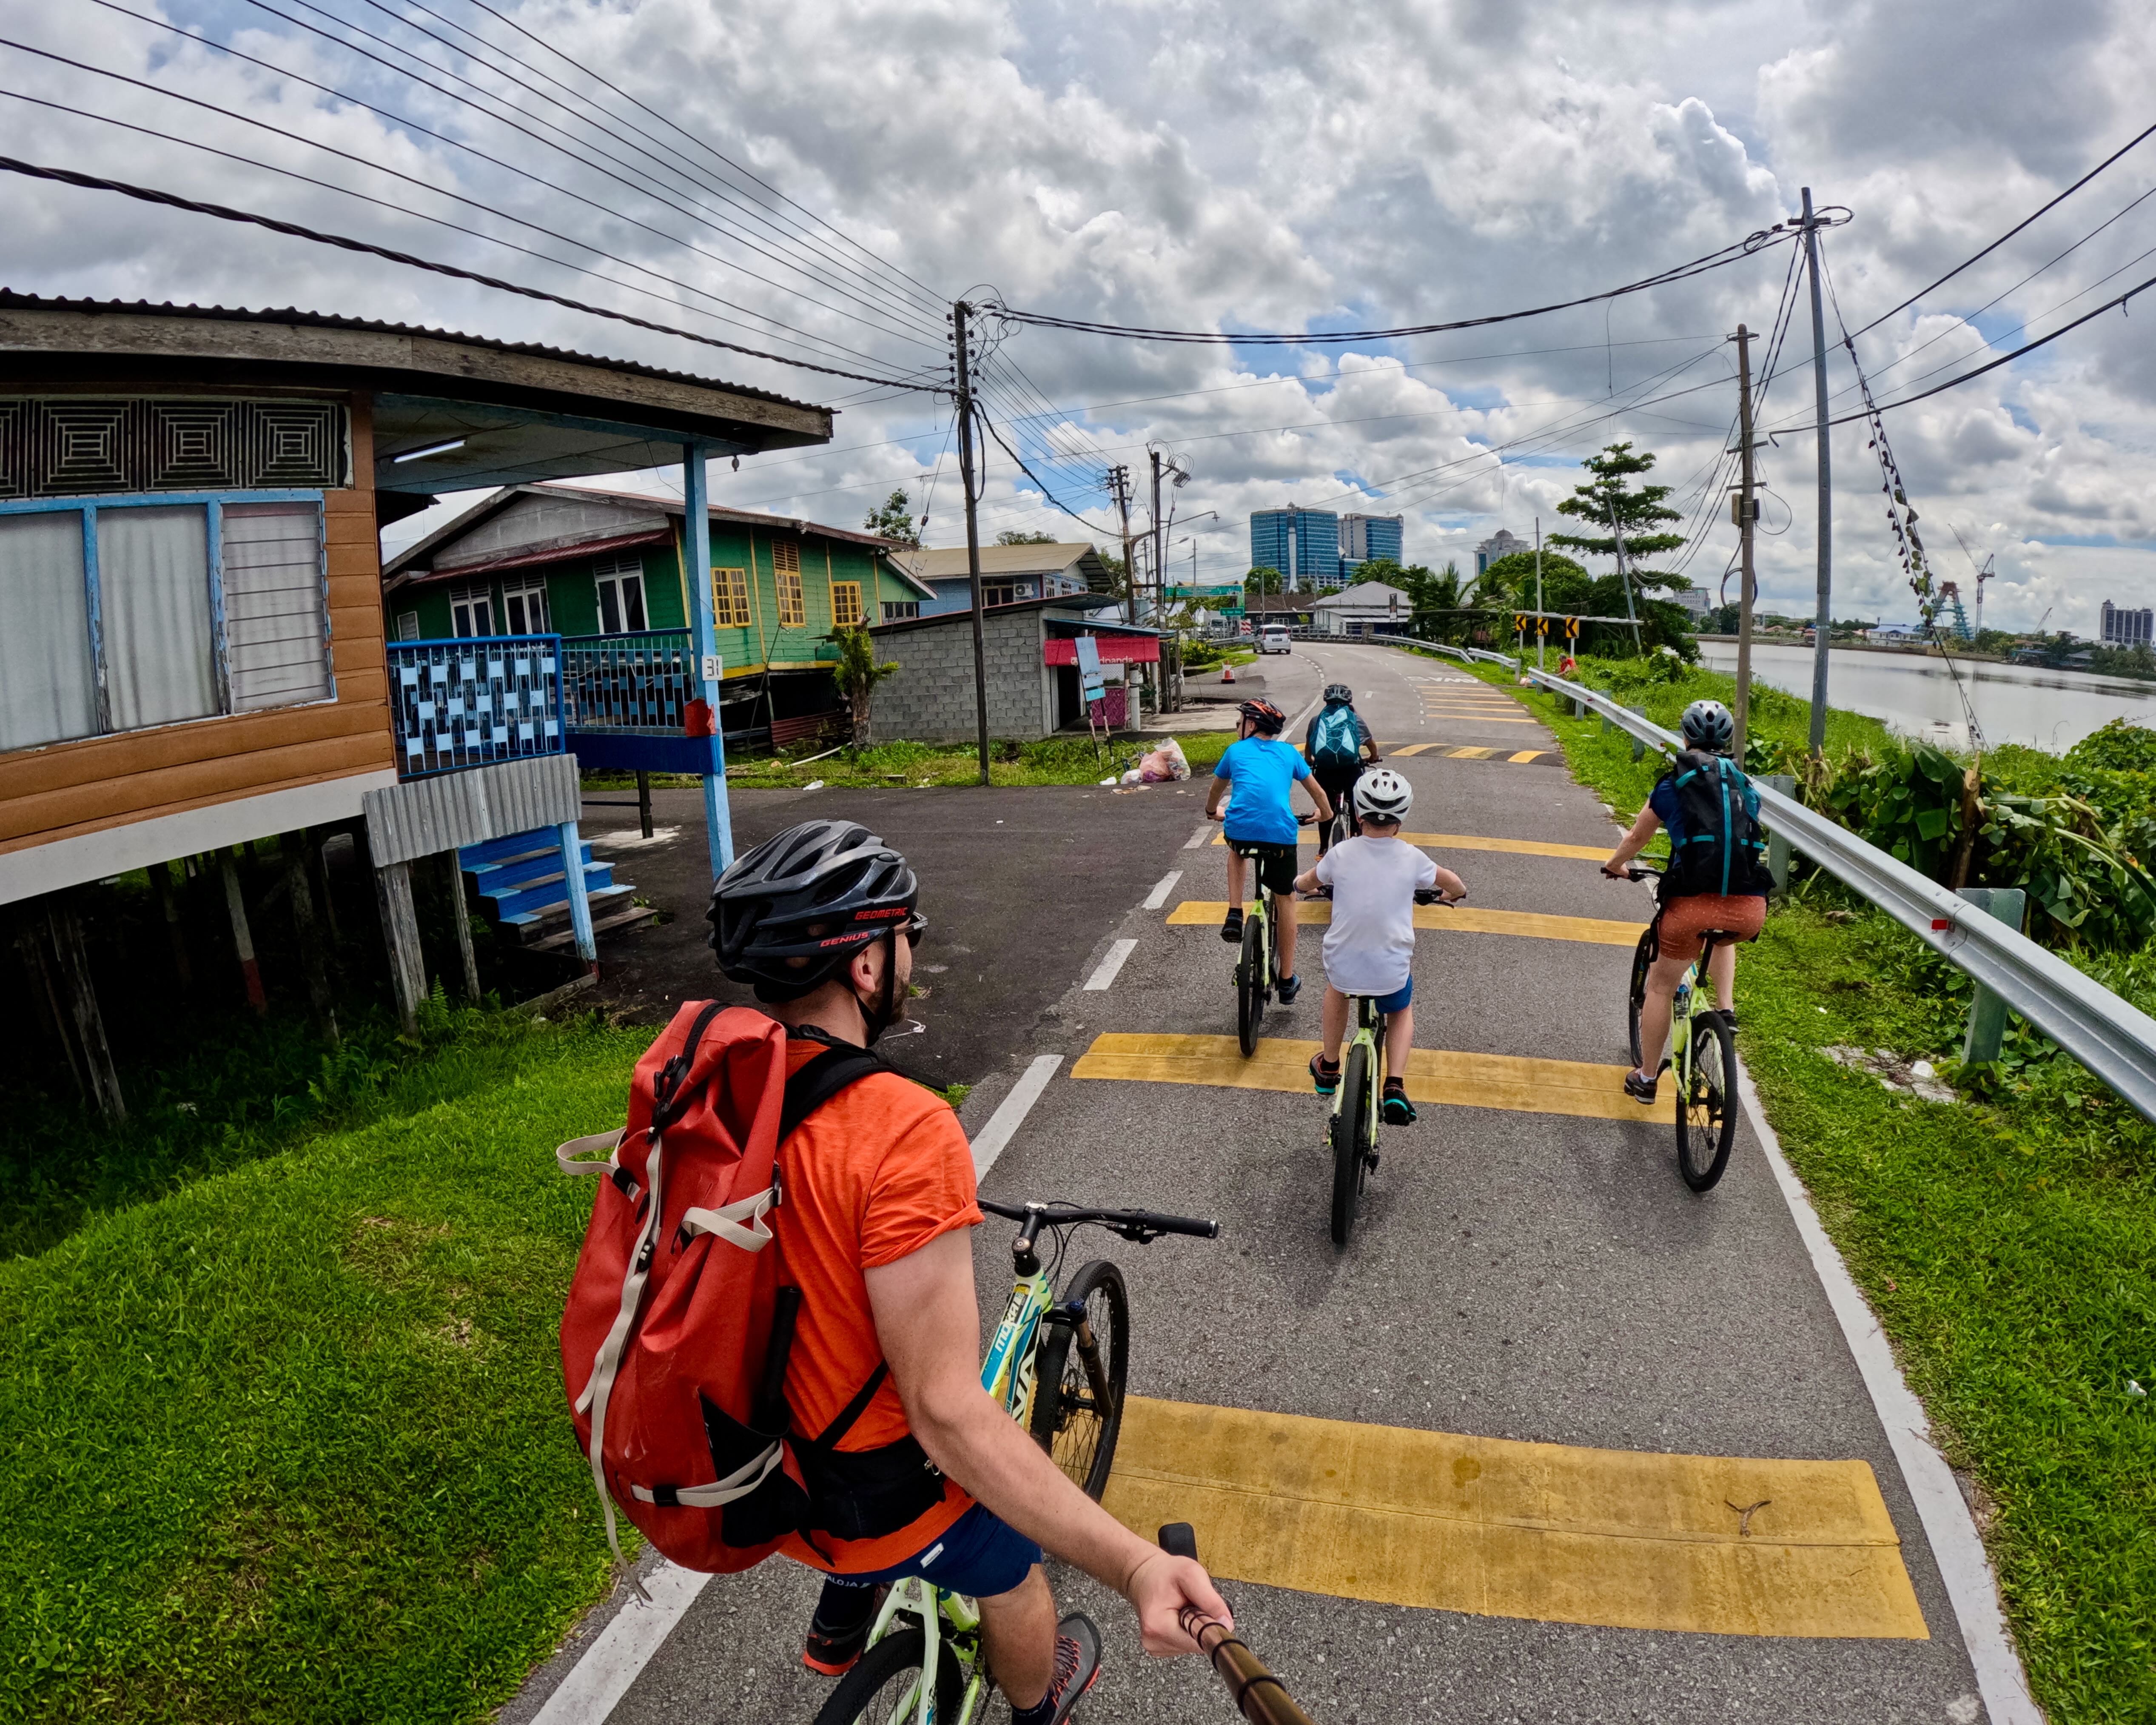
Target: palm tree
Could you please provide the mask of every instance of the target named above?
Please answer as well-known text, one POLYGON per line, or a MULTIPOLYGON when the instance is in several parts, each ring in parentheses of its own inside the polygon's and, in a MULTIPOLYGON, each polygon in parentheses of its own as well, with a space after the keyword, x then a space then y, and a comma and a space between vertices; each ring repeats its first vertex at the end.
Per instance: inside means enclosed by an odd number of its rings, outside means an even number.
POLYGON ((832 672, 839 693, 846 697, 850 706, 854 745, 856 749, 867 747, 870 741, 870 710, 873 691, 880 682, 901 669, 897 661, 878 663, 875 657, 874 644, 865 627, 834 629, 832 634, 841 655, 832 672))

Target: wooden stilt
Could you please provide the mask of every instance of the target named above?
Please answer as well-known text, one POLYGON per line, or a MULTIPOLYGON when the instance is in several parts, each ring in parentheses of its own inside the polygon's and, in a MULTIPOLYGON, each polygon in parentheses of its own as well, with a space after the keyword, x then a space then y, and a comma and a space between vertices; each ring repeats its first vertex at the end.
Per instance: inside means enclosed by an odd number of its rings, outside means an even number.
POLYGON ((126 1118, 126 1106, 92 982, 80 923, 72 905, 57 896, 50 902, 48 915, 59 987, 94 1102, 108 1122, 117 1124, 126 1118))
POLYGON ((641 834, 644 839, 652 838, 654 830, 649 776, 648 769, 638 768, 635 773, 641 834))
POLYGON ((180 916, 178 901, 173 886, 169 862, 153 865, 149 871, 162 915, 167 927, 177 980, 182 992, 190 992, 192 983, 191 964, 180 916))
POLYGON ((444 854, 451 920, 455 932, 468 998, 476 1005, 482 999, 459 853, 453 850, 444 854))
POLYGON ((325 844, 330 834, 319 829, 310 828, 303 834, 317 901, 326 932, 332 960, 341 937, 336 905, 326 869, 325 844))
POLYGON ((235 948, 243 975, 249 1004, 258 1015, 266 1013, 267 1003, 253 943, 236 864, 231 851, 219 851, 218 858, 235 948))
POLYGON ((79 1050, 59 1000, 54 974, 55 967, 49 955, 50 933, 48 918, 41 911, 24 916, 18 925, 15 939, 18 953, 28 977, 30 993, 40 1021, 61 1049, 79 1096, 86 1106, 92 1099, 79 1050))
POLYGON ((319 1033, 334 1046, 340 1041, 324 944, 318 929, 308 860, 309 846, 305 832, 285 833, 280 839, 285 883, 311 1007, 319 1033))
POLYGON ((418 1005, 427 992, 424 959, 413 895, 409 863, 398 861, 373 870, 384 938, 401 1024, 406 1036, 417 1035, 418 1005))

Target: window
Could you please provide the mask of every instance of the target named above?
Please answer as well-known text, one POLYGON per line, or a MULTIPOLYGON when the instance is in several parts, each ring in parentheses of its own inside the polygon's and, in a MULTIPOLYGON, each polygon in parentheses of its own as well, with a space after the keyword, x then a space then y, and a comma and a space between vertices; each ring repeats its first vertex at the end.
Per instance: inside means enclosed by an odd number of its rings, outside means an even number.
POLYGON ((747 572, 746 568, 714 568, 712 574, 714 627, 717 629, 751 627, 752 619, 747 572))
POLYGON ((1009 581, 992 582, 983 581, 982 590, 983 607, 1010 604, 1031 597, 1030 583, 1009 581))
POLYGON ((453 638, 486 637, 493 634, 491 590, 488 586, 475 584, 452 588, 449 593, 453 638))
POLYGON ((541 634, 551 633, 546 583, 542 576, 506 582, 503 590, 503 607, 506 620, 505 633, 513 635, 541 634))
POLYGON ((772 548, 775 571, 798 575, 800 572, 799 546, 795 542, 791 541, 774 542, 772 548))
POLYGON ((864 621, 860 583, 854 582, 833 582, 831 589, 834 629, 859 627, 864 621))
POLYGON ((331 697, 319 500, 233 502, 214 496, 187 501, 169 497, 0 507, 0 751, 331 697))
POLYGON ((407 612, 398 614, 397 621, 397 639, 401 641, 415 641, 420 639, 420 620, 418 612, 407 612))
POLYGON ((642 632, 648 628, 642 563, 638 557, 598 560, 593 567, 599 633, 608 634, 642 632))
POLYGON ((886 623, 916 619, 920 614, 920 602, 916 600, 905 601, 884 601, 881 604, 882 620, 886 623))
MULTIPOLYGON (((782 628, 804 626, 806 622, 805 599, 802 578, 798 571, 798 553, 793 557, 793 567, 789 571, 785 566, 785 557, 774 556, 778 566, 775 575, 778 625, 782 628)), ((777 552, 793 551, 793 547, 782 546, 774 548, 777 552)))

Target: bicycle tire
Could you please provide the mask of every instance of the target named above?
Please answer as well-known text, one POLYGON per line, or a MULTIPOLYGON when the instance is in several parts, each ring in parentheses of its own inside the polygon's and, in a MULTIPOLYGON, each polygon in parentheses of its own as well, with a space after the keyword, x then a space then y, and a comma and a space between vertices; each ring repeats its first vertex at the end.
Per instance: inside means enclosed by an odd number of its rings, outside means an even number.
POLYGON ((1641 936, 1635 951, 1628 994, 1628 1021, 1630 1050, 1633 1066, 1637 1069, 1644 1067, 1646 1057, 1641 1045, 1641 1015, 1645 993, 1646 981, 1655 957, 1656 933, 1651 925, 1641 936))
POLYGON ((1257 911, 1245 916, 1240 957, 1235 973, 1238 997, 1238 1039, 1241 1054, 1247 1059, 1255 1054, 1265 1005, 1263 937, 1258 925, 1258 916, 1263 914, 1262 900, 1257 911))
POLYGON ((1103 1418, 1097 1407, 1098 1395, 1078 1349, 1075 1326, 1043 1323, 1037 1348, 1031 1435, 1062 1470, 1097 1502, 1106 1490, 1118 1439, 1126 1388, 1129 1346, 1127 1291, 1118 1266, 1106 1260, 1084 1264, 1065 1285, 1061 1304, 1085 1304, 1112 1404, 1103 1418))
POLYGON ((1369 1117, 1370 1052, 1367 1045, 1358 1043, 1350 1045, 1341 1076, 1341 1103, 1332 1117, 1331 1129, 1333 1170, 1331 1213, 1331 1236, 1336 1247, 1344 1248, 1351 1237, 1358 1206, 1373 1127, 1369 1117))
MULTIPOLYGON (((926 1653, 926 1633, 909 1619, 909 1627, 896 1630, 867 1649, 853 1666, 845 1672, 816 1715, 814 1725, 886 1725, 904 1708, 906 1717, 914 1711, 907 1701, 909 1690, 916 1694, 920 1667, 926 1653)), ((937 1677, 937 1716, 954 1720, 963 1696, 965 1678, 947 1651, 939 1654, 937 1677)))
POLYGON ((1676 1127, 1680 1173, 1692 1192, 1703 1192, 1713 1187, 1723 1174, 1733 1143, 1737 1112, 1735 1049, 1731 1027, 1718 1011, 1704 1011, 1692 1019, 1691 1057, 1684 1065, 1686 1080, 1676 1097, 1676 1127))

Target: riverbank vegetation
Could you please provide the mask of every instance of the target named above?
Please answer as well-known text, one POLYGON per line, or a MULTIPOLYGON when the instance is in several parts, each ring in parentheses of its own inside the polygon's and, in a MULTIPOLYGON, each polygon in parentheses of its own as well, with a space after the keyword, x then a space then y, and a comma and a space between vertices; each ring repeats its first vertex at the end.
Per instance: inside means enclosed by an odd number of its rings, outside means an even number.
MULTIPOLYGON (((1882 914, 1802 868, 1740 964, 1741 1050, 1778 1136, 1895 1348, 1975 1507, 2034 1692, 2056 1725, 2118 1725, 2156 1717, 2156 1132, 2038 1032, 2013 1019, 2000 1061, 1977 1070, 1956 1064, 1969 996, 1967 978, 1882 914), (1928 1058, 1957 1098, 1934 1103, 1829 1056, 1825 1050, 1861 1050, 1892 1076, 1928 1058)), ((2143 1010, 2156 1010, 2156 973, 2140 860, 2156 791, 2156 736, 2114 726, 2060 758, 2017 748, 1987 755, 1969 814, 1968 763, 1894 738, 1874 720, 1832 714, 1824 768, 1800 777, 1810 800, 1929 871, 1951 871, 1965 846, 1970 879, 2030 886, 2033 932, 2143 1010)), ((1661 765, 1654 753, 1635 763, 1630 739, 1539 693, 1512 689, 1559 736, 1573 772, 1628 823, 1645 800, 1661 765)), ((1665 661, 1584 666, 1587 679, 1671 728, 1690 699, 1732 697, 1731 679, 1665 661)), ((1780 691, 1754 687, 1753 767, 1803 768, 1807 704, 1780 691)))

